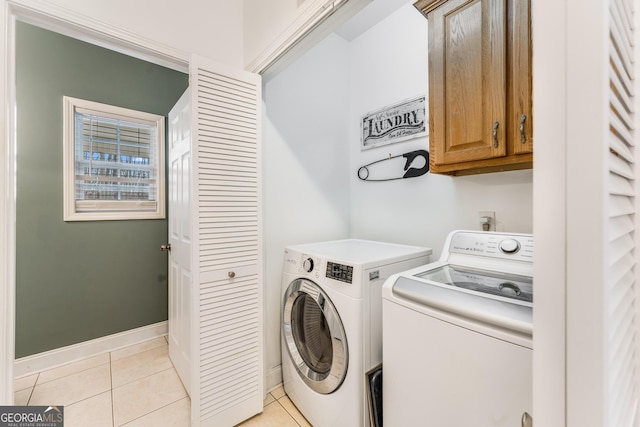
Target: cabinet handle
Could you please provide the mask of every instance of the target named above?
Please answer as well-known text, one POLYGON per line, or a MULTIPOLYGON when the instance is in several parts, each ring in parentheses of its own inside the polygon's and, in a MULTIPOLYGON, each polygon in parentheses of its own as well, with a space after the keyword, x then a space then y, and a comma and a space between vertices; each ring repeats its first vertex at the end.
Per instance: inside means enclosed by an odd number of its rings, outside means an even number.
POLYGON ((498 140, 498 133, 499 121, 495 121, 493 125, 493 134, 494 146, 496 149, 499 145, 498 140))
POLYGON ((229 273, 228 271, 228 276, 229 278, 233 278, 235 277, 235 273, 234 271, 230 271, 229 273))
POLYGON ((531 416, 526 412, 524 412, 522 416, 521 425, 523 427, 533 427, 533 420, 531 416))
POLYGON ((521 139, 521 143, 524 144, 525 144, 526 141, 525 128, 524 124, 525 126, 526 115, 522 114, 520 118, 520 123, 519 127, 521 139))

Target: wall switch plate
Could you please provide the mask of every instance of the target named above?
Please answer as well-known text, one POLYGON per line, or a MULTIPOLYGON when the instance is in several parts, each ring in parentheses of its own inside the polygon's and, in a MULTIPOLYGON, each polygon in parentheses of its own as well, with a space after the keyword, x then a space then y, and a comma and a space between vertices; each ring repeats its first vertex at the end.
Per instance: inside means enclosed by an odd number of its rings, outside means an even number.
POLYGON ((478 211, 478 219, 479 229, 485 231, 495 231, 496 229, 495 211, 478 211))

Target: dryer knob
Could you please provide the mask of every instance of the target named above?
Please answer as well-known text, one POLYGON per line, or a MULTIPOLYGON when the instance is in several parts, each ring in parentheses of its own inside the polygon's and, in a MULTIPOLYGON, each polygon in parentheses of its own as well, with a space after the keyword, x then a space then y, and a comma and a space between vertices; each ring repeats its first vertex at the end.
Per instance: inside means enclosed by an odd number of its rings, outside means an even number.
POLYGON ((514 239, 506 239, 502 241, 501 241, 499 245, 500 250, 505 253, 510 254, 516 253, 520 249, 520 245, 518 241, 514 239))
POLYGON ((303 261, 303 268, 306 272, 310 272, 313 271, 314 265, 313 259, 309 258, 308 258, 303 261))

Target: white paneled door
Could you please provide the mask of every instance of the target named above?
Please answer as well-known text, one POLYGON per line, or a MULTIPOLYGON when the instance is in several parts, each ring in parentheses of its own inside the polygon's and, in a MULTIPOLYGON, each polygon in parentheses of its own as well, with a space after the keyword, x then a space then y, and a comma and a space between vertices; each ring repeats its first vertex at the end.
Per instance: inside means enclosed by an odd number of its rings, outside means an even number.
POLYGON ((191 135, 190 92, 188 88, 169 114, 169 173, 168 182, 169 238, 170 247, 169 260, 169 355, 188 393, 191 394, 191 328, 193 284, 191 269, 191 256, 192 244, 190 220, 191 216, 190 208, 191 135))
POLYGON ((171 245, 169 269, 169 348, 170 356, 191 397, 191 426, 233 426, 262 411, 264 394, 263 343, 263 318, 260 155, 261 115, 261 81, 260 76, 195 57, 190 62, 190 87, 171 112, 169 118, 169 241, 171 245))

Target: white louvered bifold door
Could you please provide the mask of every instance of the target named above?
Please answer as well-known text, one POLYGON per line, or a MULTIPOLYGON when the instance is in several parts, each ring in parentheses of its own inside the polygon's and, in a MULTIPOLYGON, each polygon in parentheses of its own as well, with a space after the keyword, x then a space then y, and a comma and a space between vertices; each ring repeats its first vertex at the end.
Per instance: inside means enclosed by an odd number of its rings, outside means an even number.
POLYGON ((636 264, 636 195, 639 190, 636 180, 636 154, 634 123, 635 106, 634 57, 635 44, 633 6, 633 0, 609 0, 610 42, 610 89, 608 171, 608 215, 605 229, 608 237, 605 270, 605 361, 606 365, 605 406, 606 425, 612 427, 632 427, 636 425, 638 400, 637 373, 637 308, 636 291, 638 270, 636 264))
POLYGON ((193 347, 194 373, 192 379, 192 425, 221 427, 233 426, 263 410, 263 339, 261 221, 260 216, 260 191, 261 80, 259 75, 233 69, 195 57, 190 63, 190 81, 193 111, 194 200, 193 220, 195 241, 193 256, 196 270, 193 277, 198 289, 194 292, 193 347))

